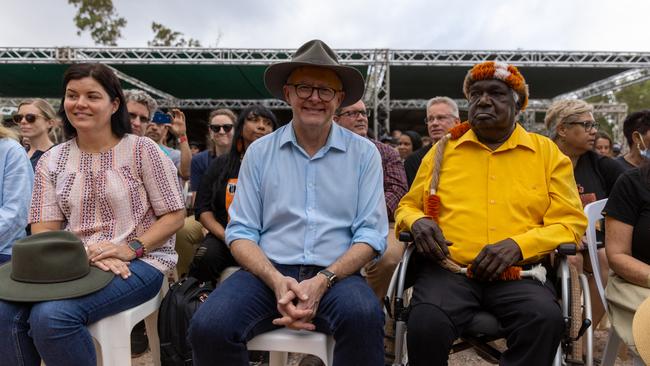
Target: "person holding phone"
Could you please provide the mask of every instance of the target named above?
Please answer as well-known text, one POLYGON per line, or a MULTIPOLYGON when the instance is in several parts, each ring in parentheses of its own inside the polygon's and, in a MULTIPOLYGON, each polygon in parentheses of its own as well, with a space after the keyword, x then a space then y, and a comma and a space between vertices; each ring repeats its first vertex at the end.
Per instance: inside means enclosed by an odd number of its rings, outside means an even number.
POLYGON ((141 304, 150 299, 160 291, 164 274, 175 267, 177 256, 174 249, 175 232, 182 227, 185 210, 173 165, 151 140, 131 134, 131 126, 120 82, 111 69, 102 64, 74 64, 64 73, 61 104, 59 111, 68 141, 55 146, 43 154, 36 168, 29 220, 34 234, 63 230, 70 232, 82 242, 90 265, 114 275, 106 287, 94 292, 64 299, 52 298, 34 302, 0 301, 0 365, 38 365, 42 362, 48 365, 95 365, 97 361, 94 343, 87 326, 104 318, 141 304))
POLYGON ((153 116, 151 122, 146 125, 145 135, 155 141, 163 152, 172 160, 178 171, 179 181, 182 187, 184 180, 190 179, 190 168, 192 156, 186 133, 186 122, 184 113, 178 109, 172 109, 168 114, 161 111, 156 111, 153 116), (168 138, 170 133, 177 139, 178 150, 168 146, 168 138))

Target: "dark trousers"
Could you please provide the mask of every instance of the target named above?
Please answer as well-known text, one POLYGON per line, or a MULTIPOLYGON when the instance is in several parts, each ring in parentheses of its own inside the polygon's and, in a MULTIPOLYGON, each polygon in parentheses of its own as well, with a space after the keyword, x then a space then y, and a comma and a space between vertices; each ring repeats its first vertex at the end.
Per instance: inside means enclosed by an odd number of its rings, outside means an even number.
POLYGON ((190 266, 189 275, 196 278, 201 281, 205 282, 210 281, 215 285, 222 271, 231 266, 239 266, 225 243, 212 234, 208 233, 201 244, 196 253, 190 266))
POLYGON ((555 291, 552 284, 548 281, 543 285, 538 281, 530 279, 507 281, 480 282, 461 275, 452 273, 432 263, 427 263, 419 266, 416 273, 412 304, 407 326, 407 339, 409 362, 411 366, 426 365, 447 365, 449 351, 454 341, 462 334, 476 312, 483 309, 496 316, 499 321, 501 333, 506 335, 508 349, 504 352, 500 361, 500 365, 546 366, 551 365, 561 338, 563 323, 560 306, 556 301, 555 291))
MULTIPOLYGON (((190 325, 188 337, 192 347, 194 364, 198 366, 211 365, 248 366, 248 355, 245 343, 259 334, 279 328, 272 324, 272 320, 280 317, 277 308, 277 300, 272 290, 257 277, 245 270, 238 270, 212 292, 206 301, 193 316, 190 325)), ((338 282, 323 295, 313 321, 317 331, 333 335, 336 342, 334 350, 334 366, 383 366, 383 332, 384 316, 376 297, 362 276, 357 274, 348 277, 338 282)), ((299 281, 313 277, 323 267, 292 265, 275 265, 283 275, 292 277, 299 281)))

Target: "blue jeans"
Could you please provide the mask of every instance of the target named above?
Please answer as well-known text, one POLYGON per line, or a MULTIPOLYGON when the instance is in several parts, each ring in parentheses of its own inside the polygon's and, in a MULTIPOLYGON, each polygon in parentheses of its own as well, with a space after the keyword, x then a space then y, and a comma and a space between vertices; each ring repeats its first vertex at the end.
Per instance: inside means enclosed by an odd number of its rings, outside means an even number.
MULTIPOLYGON (((245 270, 239 270, 217 287, 192 318, 188 335, 193 351, 193 359, 195 366, 210 365, 248 366, 248 356, 245 343, 257 335, 280 327, 272 325, 272 320, 280 317, 277 308, 276 298, 272 290, 257 277, 245 270)), ((334 352, 334 365, 375 366, 384 365, 383 332, 384 316, 377 298, 367 284, 364 278, 357 274, 348 277, 338 282, 323 295, 313 322, 319 332, 333 335, 336 342, 334 352)), ((292 265, 275 265, 283 275, 293 277, 299 282, 314 276, 323 267, 292 265)))
POLYGON ((10 261, 12 256, 4 254, 0 254, 0 265, 10 261))
POLYGON ((87 365, 96 365, 96 355, 93 340, 86 326, 108 316, 115 314, 143 303, 157 294, 162 284, 163 274, 155 268, 139 260, 133 260, 129 266, 132 275, 125 280, 117 276, 103 289, 85 296, 70 299, 30 303, 0 301, 0 365, 25 366, 39 366, 42 359, 48 366, 87 365))

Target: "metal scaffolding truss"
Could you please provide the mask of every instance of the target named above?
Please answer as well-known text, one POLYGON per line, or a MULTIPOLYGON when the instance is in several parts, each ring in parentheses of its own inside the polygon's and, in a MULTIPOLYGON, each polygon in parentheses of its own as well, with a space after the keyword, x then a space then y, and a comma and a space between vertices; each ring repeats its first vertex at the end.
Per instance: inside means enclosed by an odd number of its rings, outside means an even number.
POLYGON ((650 67, 650 53, 592 52, 558 51, 468 51, 432 50, 428 51, 410 50, 391 50, 390 65, 400 64, 418 66, 472 66, 478 62, 488 60, 501 61, 522 66, 539 67, 552 66, 559 67, 563 66, 594 67, 619 67, 623 68, 638 67, 650 67))
MULTIPOLYGON (((267 65, 272 63, 290 59, 295 50, 289 49, 237 49, 215 48, 77 48, 6 48, 0 48, 0 63, 59 63, 96 62, 116 64, 208 64, 267 65)), ((369 65, 374 63, 374 50, 368 49, 366 50, 336 50, 341 62, 352 65, 369 65)))
MULTIPOLYGON (((413 99, 409 100, 394 100, 390 101, 390 108, 393 110, 425 110, 427 101, 426 99, 413 99)), ((627 113, 627 104, 622 104, 595 103, 597 104, 593 104, 595 113, 605 114, 606 113, 627 113)), ((526 111, 539 112, 544 112, 549 108, 553 101, 549 99, 539 99, 535 100, 530 100, 526 111)), ((468 102, 464 99, 454 99, 460 110, 467 111, 468 107, 468 102)))
MULTIPOLYGON (((0 63, 53 63, 102 62, 116 64, 221 64, 264 65, 289 59, 295 50, 291 49, 241 49, 219 48, 169 48, 165 47, 149 48, 75 48, 71 47, 31 48, 0 47, 0 63)), ((556 51, 480 51, 458 50, 379 50, 387 53, 389 65, 471 66, 477 62, 488 60, 502 61, 522 66, 557 66, 642 68, 650 66, 650 52, 598 52, 556 51)), ((340 49, 336 51, 343 63, 354 65, 370 65, 377 62, 377 49, 340 49)))
POLYGON ((558 96, 553 99, 584 99, 595 96, 605 94, 609 92, 615 92, 627 86, 645 81, 650 79, 650 68, 642 68, 638 69, 632 69, 591 84, 583 88, 564 94, 558 96))
MULTIPOLYGON (((502 61, 528 67, 634 68, 556 98, 585 98, 595 95, 606 94, 631 84, 650 79, 650 53, 632 52, 522 51, 417 50, 364 49, 338 49, 337 54, 343 64, 367 67, 366 102, 373 111, 375 131, 379 131, 381 126, 385 129, 390 129, 390 111, 402 109, 424 109, 427 100, 390 100, 390 66, 458 66, 467 67, 484 60, 502 61)), ((85 48, 64 47, 30 48, 0 47, 0 64, 48 64, 98 62, 115 65, 126 64, 152 64, 219 65, 265 65, 290 59, 295 49, 248 49, 202 48, 85 48)), ((288 109, 287 103, 274 99, 179 99, 140 80, 115 69, 116 74, 123 80, 156 96, 163 107, 173 106, 188 109, 243 108, 252 104, 262 104, 272 109, 288 109)), ((600 104, 596 106, 596 113, 616 115, 615 120, 620 121, 627 108, 620 104, 600 104)), ((534 113, 546 110, 552 100, 531 100, 528 113, 524 117, 534 119, 534 113)), ((0 106, 17 106, 18 99, 0 98, 0 106)), ((466 101, 458 100, 459 107, 466 110, 466 101)))

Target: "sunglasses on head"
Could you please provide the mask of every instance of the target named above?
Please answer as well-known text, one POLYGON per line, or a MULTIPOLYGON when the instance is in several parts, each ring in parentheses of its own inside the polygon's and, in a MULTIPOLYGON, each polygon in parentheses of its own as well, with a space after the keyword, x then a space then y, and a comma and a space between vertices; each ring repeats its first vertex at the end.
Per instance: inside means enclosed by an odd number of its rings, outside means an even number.
POLYGON ((233 125, 231 124, 227 124, 225 125, 209 125, 209 128, 212 132, 217 133, 222 129, 223 129, 224 133, 227 133, 231 131, 233 127, 233 125))
POLYGON ((39 115, 29 113, 27 114, 16 114, 12 116, 14 123, 18 124, 22 121, 23 117, 28 123, 34 123, 39 116, 39 115))

